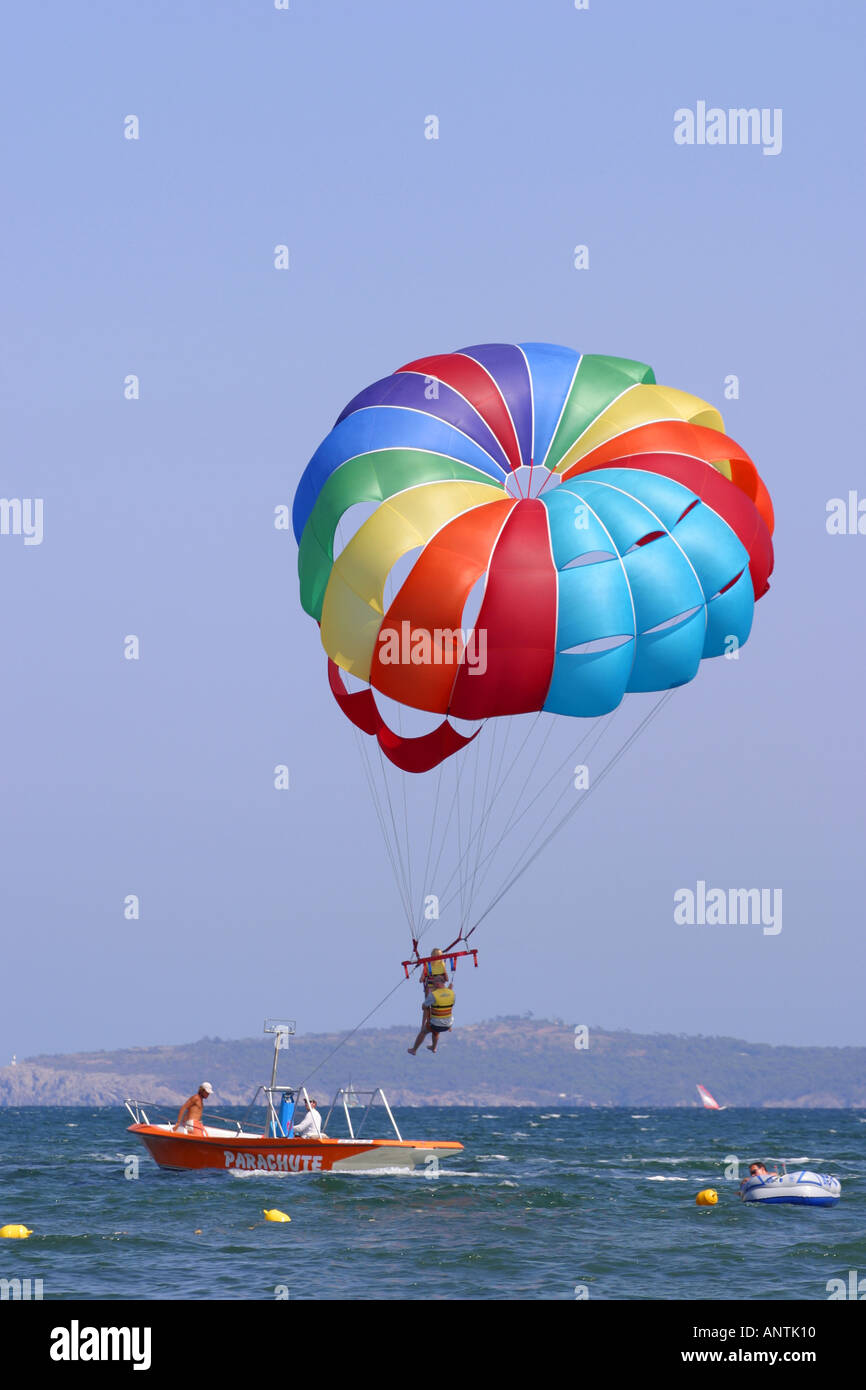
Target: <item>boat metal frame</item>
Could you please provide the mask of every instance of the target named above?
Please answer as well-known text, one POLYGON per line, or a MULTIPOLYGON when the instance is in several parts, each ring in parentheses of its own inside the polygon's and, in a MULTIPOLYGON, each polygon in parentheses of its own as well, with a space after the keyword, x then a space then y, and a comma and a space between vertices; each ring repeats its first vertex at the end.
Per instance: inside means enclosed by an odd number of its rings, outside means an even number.
MULTIPOLYGON (((202 1126, 206 1138, 212 1121, 218 1121, 233 1129, 238 1138, 287 1138, 279 1118, 278 1103, 284 1098, 290 1100, 294 1109, 300 1099, 309 1104, 310 1098, 306 1085, 288 1085, 277 1082, 279 1052, 288 1048, 289 1040, 295 1033, 296 1026, 293 1020, 265 1019, 263 1033, 274 1035, 274 1052, 270 1085, 259 1085, 241 1120, 208 1111, 207 1120, 202 1116, 202 1126), (266 1112, 265 1124, 261 1131, 246 1128, 261 1095, 266 1112)), ((381 1087, 359 1091, 350 1083, 339 1088, 328 1109, 322 1124, 322 1133, 326 1134, 332 1115, 342 1109, 351 1141, 360 1139, 367 1120, 377 1101, 381 1101, 396 1139, 402 1143, 402 1136, 384 1091, 381 1087), (356 1129, 350 1115, 350 1109, 365 1104, 364 1113, 356 1129)), ((151 1121, 147 1110, 160 1114, 172 1114, 168 1105, 128 1097, 123 1103, 135 1124, 169 1124, 174 1130, 174 1122, 161 1120, 151 1121)))

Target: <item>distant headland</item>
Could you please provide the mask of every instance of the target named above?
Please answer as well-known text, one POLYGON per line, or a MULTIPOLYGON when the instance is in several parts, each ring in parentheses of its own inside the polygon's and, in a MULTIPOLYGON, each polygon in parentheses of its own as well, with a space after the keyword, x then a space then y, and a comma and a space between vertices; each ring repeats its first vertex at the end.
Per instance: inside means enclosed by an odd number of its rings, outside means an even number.
MULTIPOLYGON (((697 1106, 696 1082, 704 1083, 725 1107, 866 1108, 866 1048, 772 1046, 719 1037, 635 1033, 592 1027, 579 1033, 566 1022, 507 1017, 458 1027, 432 1059, 426 1052, 413 1059, 405 1053, 415 1029, 401 1027, 359 1030, 323 1065, 343 1034, 300 1034, 282 1056, 279 1079, 295 1085, 306 1082, 311 1093, 326 1099, 349 1081, 358 1089, 382 1085, 392 1103, 405 1106, 429 1105, 598 1107, 697 1106)), ((0 1106, 103 1106, 120 1104, 126 1096, 177 1104, 204 1078, 214 1083, 214 1108, 247 1104, 258 1084, 269 1078, 272 1042, 264 1037, 231 1041, 215 1037, 183 1044, 25 1058, 0 1069, 0 1106)))

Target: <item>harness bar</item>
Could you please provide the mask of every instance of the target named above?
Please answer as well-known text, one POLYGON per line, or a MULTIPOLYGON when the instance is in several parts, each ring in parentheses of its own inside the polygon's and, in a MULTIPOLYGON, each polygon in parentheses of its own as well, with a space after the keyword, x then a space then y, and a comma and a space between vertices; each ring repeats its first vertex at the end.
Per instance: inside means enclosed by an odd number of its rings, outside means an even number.
POLYGON ((436 960, 443 961, 449 961, 452 974, 457 970, 456 962, 458 958, 472 956, 475 968, 479 967, 477 957, 479 948, 470 948, 466 950, 454 952, 445 951, 440 956, 418 957, 414 960, 405 960, 401 962, 404 969, 405 979, 409 978, 410 967, 414 969, 416 965, 426 964, 436 960))

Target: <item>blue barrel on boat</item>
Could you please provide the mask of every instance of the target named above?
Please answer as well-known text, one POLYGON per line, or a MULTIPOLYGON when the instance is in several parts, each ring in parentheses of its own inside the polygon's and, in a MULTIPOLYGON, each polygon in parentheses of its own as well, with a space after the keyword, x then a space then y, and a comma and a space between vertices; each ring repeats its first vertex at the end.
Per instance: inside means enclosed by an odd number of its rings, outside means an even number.
POLYGON ((282 1135, 288 1138, 293 1136, 293 1126, 294 1100, 285 1092, 282 1097, 278 1114, 278 1120, 282 1135))
POLYGON ((294 1100, 290 1093, 283 1093, 275 1121, 271 1120, 269 1128, 269 1137, 293 1137, 293 1126, 294 1100))

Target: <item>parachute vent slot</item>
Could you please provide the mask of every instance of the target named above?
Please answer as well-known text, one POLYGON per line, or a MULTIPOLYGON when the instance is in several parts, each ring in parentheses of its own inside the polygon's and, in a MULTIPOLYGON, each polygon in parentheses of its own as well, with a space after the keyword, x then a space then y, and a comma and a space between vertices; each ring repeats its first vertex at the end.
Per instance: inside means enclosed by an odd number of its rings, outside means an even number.
POLYGON ((577 556, 566 564, 562 569, 571 569, 590 564, 599 563, 617 559, 617 557, 613 552, 605 551, 591 551, 577 556))
POLYGON ((703 605, 696 605, 658 624, 651 628, 645 630, 640 634, 643 636, 655 634, 674 627, 686 621, 701 609, 703 605))
POLYGON ((626 555, 630 554, 657 539, 664 537, 668 533, 663 530, 656 530, 646 534, 640 538, 623 553, 626 555))
POLYGON ((712 597, 711 601, 721 596, 734 586, 742 576, 745 571, 742 569, 715 594, 712 597))
POLYGON ((677 519, 676 525, 681 523, 688 514, 701 503, 699 498, 695 498, 685 509, 677 519))
POLYGON ((629 642, 634 640, 634 634, 621 634, 596 639, 562 650, 559 655, 584 654, 594 654, 616 649, 629 642))

